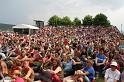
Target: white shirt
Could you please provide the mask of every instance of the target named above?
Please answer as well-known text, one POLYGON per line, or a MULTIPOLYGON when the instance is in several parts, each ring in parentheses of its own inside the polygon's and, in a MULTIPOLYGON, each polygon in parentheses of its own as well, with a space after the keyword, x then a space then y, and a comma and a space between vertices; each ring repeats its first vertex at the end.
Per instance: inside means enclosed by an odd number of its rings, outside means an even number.
POLYGON ((104 76, 107 80, 107 82, 114 82, 114 80, 119 80, 120 78, 120 73, 117 69, 114 71, 111 70, 111 68, 108 68, 105 73, 105 76, 104 76))

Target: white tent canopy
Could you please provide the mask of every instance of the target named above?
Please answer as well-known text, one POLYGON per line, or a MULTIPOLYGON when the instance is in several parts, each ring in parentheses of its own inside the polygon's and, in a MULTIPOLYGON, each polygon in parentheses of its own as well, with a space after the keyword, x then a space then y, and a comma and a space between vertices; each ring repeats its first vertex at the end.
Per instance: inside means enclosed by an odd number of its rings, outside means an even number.
POLYGON ((23 24, 18 24, 18 25, 11 27, 14 29, 39 29, 39 28, 31 25, 23 24))

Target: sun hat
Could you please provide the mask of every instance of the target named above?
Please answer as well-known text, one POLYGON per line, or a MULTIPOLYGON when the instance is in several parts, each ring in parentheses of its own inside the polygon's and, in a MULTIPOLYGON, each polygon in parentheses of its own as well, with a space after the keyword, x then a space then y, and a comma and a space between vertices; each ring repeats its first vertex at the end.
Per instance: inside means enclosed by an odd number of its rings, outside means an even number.
POLYGON ((118 67, 117 62, 113 61, 111 64, 111 66, 116 66, 117 68, 117 65, 118 67))

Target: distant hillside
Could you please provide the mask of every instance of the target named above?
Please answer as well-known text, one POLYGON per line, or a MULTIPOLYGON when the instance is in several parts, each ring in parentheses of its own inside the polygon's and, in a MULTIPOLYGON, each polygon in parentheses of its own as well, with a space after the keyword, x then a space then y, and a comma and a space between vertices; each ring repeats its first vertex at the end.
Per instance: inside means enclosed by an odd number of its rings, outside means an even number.
POLYGON ((0 23, 0 31, 12 31, 12 26, 15 26, 11 24, 6 24, 0 23))

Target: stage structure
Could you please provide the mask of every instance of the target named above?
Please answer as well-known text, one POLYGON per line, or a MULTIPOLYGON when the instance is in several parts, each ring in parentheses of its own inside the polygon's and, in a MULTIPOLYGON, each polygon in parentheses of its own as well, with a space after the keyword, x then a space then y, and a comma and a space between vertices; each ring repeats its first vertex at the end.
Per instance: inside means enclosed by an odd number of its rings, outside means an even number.
POLYGON ((21 34, 30 34, 28 35, 35 33, 39 28, 31 25, 23 24, 19 24, 17 25, 12 27, 13 31, 18 33, 21 34))

